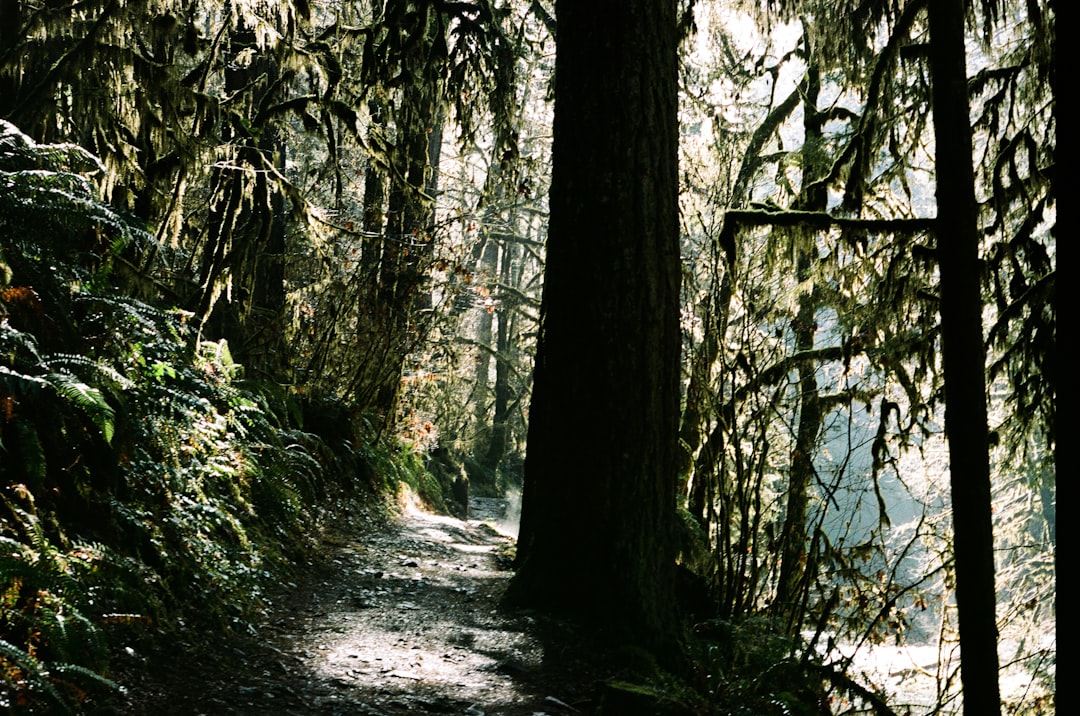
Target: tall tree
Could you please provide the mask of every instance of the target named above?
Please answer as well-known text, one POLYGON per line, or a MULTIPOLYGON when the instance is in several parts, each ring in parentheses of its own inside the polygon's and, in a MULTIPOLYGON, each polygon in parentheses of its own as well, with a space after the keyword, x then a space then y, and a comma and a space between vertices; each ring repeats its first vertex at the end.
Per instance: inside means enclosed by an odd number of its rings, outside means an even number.
MULTIPOLYGON (((791 633, 797 633, 800 623, 796 606, 803 590, 807 560, 807 520, 815 474, 815 466, 826 410, 820 394, 817 375, 819 368, 814 362, 801 361, 797 368, 799 387, 798 423, 790 466, 786 511, 780 538, 781 561, 775 603, 791 633)), ((827 198, 824 186, 816 181, 827 167, 823 167, 822 135, 826 115, 817 108, 821 87, 820 73, 812 63, 799 90, 803 100, 804 145, 800 154, 803 182, 796 207, 806 211, 826 212, 827 198)), ((793 237, 796 280, 811 287, 799 295, 797 312, 791 323, 796 352, 813 352, 818 327, 818 314, 822 306, 822 295, 811 271, 818 252, 811 236, 796 229, 793 237)))
POLYGON ((556 4, 557 35, 553 169, 541 331, 530 417, 517 572, 508 591, 507 601, 586 620, 608 630, 609 638, 663 648, 671 646, 673 631, 674 529, 680 358, 679 297, 677 67, 678 38, 675 0, 602 0, 590 3, 562 0, 556 4))
MULTIPOLYGON (((251 371, 280 378, 286 374, 284 342, 285 287, 284 262, 286 231, 282 190, 270 177, 285 164, 280 128, 262 118, 257 132, 251 132, 234 116, 228 116, 220 132, 227 144, 228 160, 219 162, 211 171, 207 240, 203 243, 199 274, 198 314, 212 338, 227 338, 234 357, 251 371)), ((259 122, 261 109, 281 100, 280 70, 274 48, 259 48, 255 27, 240 17, 227 33, 229 60, 223 72, 226 92, 239 96, 248 89, 247 106, 236 109, 259 122)))
POLYGON ((965 0, 940 0, 928 3, 933 120, 936 150, 937 254, 940 277, 942 353, 945 388, 945 426, 949 444, 957 602, 965 715, 1000 713, 996 613, 985 368, 986 355, 983 342, 978 224, 965 52, 965 0))

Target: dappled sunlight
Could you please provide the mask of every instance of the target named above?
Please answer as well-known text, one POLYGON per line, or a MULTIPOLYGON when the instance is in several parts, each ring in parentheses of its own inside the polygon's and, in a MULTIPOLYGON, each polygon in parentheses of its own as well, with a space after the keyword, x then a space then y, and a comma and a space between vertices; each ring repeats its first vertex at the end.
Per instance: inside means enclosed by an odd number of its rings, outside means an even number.
MULTIPOLYGON (((338 544, 321 586, 295 596, 298 601, 274 638, 274 650, 291 658, 284 662, 293 676, 317 687, 304 694, 306 708, 334 713, 341 707, 349 713, 410 713, 448 709, 456 713, 566 713, 551 706, 572 699, 567 694, 539 693, 530 678, 542 672, 544 649, 532 632, 533 618, 505 613, 497 603, 510 574, 497 557, 513 540, 497 530, 487 518, 464 521, 427 511, 406 493, 397 529, 338 544)), ((505 511, 505 505, 480 503, 476 512, 505 511)))
POLYGON ((457 700, 483 704, 487 707, 506 706, 527 699, 508 672, 516 668, 528 668, 524 657, 531 657, 537 648, 522 637, 496 629, 466 628, 454 620, 425 620, 422 625, 413 618, 421 607, 409 602, 402 602, 384 610, 374 620, 363 615, 339 618, 337 627, 342 631, 319 645, 311 666, 315 677, 340 684, 344 691, 373 689, 382 694, 400 693, 414 695, 419 691, 457 700))

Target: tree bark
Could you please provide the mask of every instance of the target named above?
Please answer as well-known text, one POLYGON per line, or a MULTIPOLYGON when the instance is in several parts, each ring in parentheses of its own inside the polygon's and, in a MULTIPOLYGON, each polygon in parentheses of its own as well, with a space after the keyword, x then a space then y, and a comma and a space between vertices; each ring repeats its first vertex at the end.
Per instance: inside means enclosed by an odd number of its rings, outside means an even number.
POLYGON ((993 544, 982 311, 978 230, 964 40, 965 0, 937 0, 928 3, 933 119, 936 149, 937 247, 941 289, 940 305, 945 399, 945 428, 948 440, 954 531, 954 548, 964 713, 971 716, 1000 713, 993 544))
MULTIPOLYGON (((814 576, 807 573, 808 513, 824 417, 816 375, 821 364, 816 361, 802 361, 797 366, 799 393, 798 423, 790 467, 785 518, 780 537, 781 558, 775 605, 789 634, 797 634, 801 628, 805 610, 801 607, 807 586, 814 576)), ((815 183, 828 169, 822 160, 824 118, 817 106, 821 84, 818 70, 811 65, 802 88, 804 144, 801 154, 803 182, 796 209, 804 211, 823 212, 828 208, 825 188, 815 183)), ((814 350, 820 297, 816 286, 800 295, 792 329, 795 340, 795 353, 800 354, 814 350)), ((812 267, 818 254, 812 234, 802 227, 792 227, 796 244, 796 277, 800 284, 813 280, 812 267)))
MULTIPOLYGON (((388 424, 393 422, 406 358, 416 343, 420 331, 421 311, 430 307, 430 295, 427 291, 428 268, 436 242, 431 230, 435 207, 432 198, 438 186, 438 168, 441 151, 443 118, 437 77, 419 75, 405 86, 394 116, 398 136, 392 163, 399 175, 392 178, 387 198, 387 218, 383 237, 376 297, 376 329, 370 338, 377 345, 375 375, 363 389, 365 407, 373 409, 388 424)), ((423 46, 428 47, 436 41, 435 26, 429 13, 417 26, 424 35, 423 46)))
POLYGON ((600 627, 611 641, 641 644, 666 654, 675 647, 674 580, 674 532, 680 361, 678 208, 677 41, 675 0, 561 0, 556 7, 558 22, 552 188, 541 327, 531 407, 517 573, 507 593, 508 602, 562 614, 600 627))

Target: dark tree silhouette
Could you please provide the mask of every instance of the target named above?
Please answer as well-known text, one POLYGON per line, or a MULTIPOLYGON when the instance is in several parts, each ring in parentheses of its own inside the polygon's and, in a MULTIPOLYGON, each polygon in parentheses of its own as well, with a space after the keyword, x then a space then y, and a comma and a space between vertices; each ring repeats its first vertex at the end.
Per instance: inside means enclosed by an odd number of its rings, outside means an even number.
POLYGON ((965 55, 965 0, 943 0, 928 4, 933 118, 936 151, 937 253, 940 274, 942 354, 945 383, 945 425, 949 447, 957 600, 965 715, 1000 713, 993 544, 985 371, 986 355, 983 340, 978 227, 965 55))
POLYGON ((673 593, 674 563, 673 539, 680 344, 678 313, 680 279, 677 210, 677 28, 675 0, 609 0, 587 3, 565 0, 555 6, 558 20, 552 189, 541 330, 530 419, 517 573, 508 592, 508 601, 586 620, 608 630, 611 639, 667 648, 674 633, 673 593))

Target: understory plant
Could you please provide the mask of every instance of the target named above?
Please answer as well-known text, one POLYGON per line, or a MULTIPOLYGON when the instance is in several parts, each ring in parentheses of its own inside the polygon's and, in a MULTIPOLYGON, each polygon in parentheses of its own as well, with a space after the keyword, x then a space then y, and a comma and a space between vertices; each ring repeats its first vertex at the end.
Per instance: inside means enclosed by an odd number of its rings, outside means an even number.
POLYGON ((0 121, 0 707, 31 713, 80 713, 123 688, 109 677, 116 649, 195 626, 248 630, 264 588, 301 549, 327 507, 372 483, 362 454, 350 441, 349 415, 326 438, 303 428, 311 402, 278 385, 247 381, 224 341, 203 340, 184 311, 134 298, 121 277, 126 246, 151 239, 144 231, 101 201, 95 181, 104 171, 95 158, 74 145, 38 145, 12 125, 0 121))

